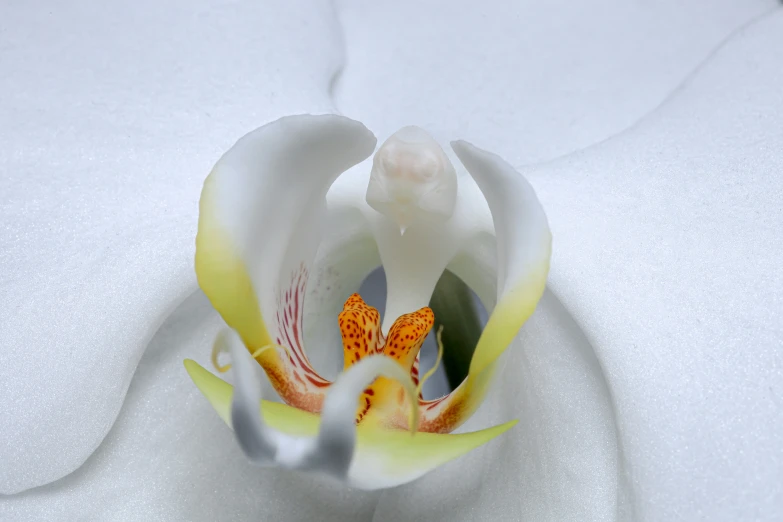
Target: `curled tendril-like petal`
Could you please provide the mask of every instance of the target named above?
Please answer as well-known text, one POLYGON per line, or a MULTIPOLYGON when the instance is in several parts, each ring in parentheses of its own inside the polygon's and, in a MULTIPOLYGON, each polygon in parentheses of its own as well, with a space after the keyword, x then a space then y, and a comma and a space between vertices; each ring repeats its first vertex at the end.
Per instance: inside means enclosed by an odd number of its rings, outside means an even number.
POLYGON ((229 353, 228 340, 227 338, 228 334, 225 330, 219 332, 215 339, 211 352, 211 361, 214 368, 221 373, 225 373, 231 369, 231 364, 220 365, 219 361, 219 355, 222 353, 229 353))
POLYGON ((316 437, 297 437, 280 432, 265 424, 258 407, 261 400, 261 387, 256 375, 257 368, 254 364, 254 358, 275 345, 268 345, 250 354, 234 330, 225 330, 219 337, 219 344, 230 353, 235 374, 236 385, 231 406, 231 422, 240 446, 250 459, 259 464, 276 464, 282 467, 294 469, 314 470, 345 479, 352 461, 356 444, 356 432, 355 415, 357 399, 361 392, 380 375, 396 380, 403 386, 411 406, 410 420, 411 432, 415 433, 418 423, 418 407, 416 389, 410 377, 396 361, 383 355, 374 355, 364 359, 342 374, 330 388, 323 406, 320 428, 316 437))

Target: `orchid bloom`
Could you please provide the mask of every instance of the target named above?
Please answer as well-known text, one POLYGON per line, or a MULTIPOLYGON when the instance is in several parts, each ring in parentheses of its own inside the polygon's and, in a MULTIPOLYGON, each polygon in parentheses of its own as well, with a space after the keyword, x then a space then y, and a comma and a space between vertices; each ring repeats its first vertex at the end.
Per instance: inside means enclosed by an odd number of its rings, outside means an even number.
POLYGON ((406 483, 496 437, 515 425, 515 420, 477 432, 451 434, 479 408, 492 380, 500 357, 534 309, 544 291, 552 248, 547 218, 533 190, 524 177, 498 157, 463 141, 452 142, 453 157, 421 128, 405 127, 387 139, 369 162, 363 163, 375 150, 376 137, 361 124, 342 116, 288 116, 245 135, 219 160, 205 182, 201 198, 196 253, 198 283, 229 327, 216 339, 212 362, 222 371, 217 355, 229 352, 236 389, 189 359, 184 363, 192 379, 235 434, 244 453, 258 464, 326 473, 360 489, 378 489, 406 483), (497 301, 475 350, 466 379, 454 391, 433 401, 421 398, 417 353, 434 322, 433 311, 426 306, 439 277, 447 267, 473 287, 494 288, 496 296, 478 293, 489 306, 497 301), (317 317, 341 332, 345 370, 332 382, 320 375, 310 362, 307 351, 323 347, 305 346, 307 319, 317 317), (379 261, 385 269, 388 285, 386 312, 384 319, 357 294, 339 291, 363 278, 379 261), (261 400, 259 366, 285 404, 261 400), (341 257, 341 274, 320 274, 316 256, 341 257), (345 302, 336 315, 326 302, 345 302), (327 276, 345 284, 328 285, 327 276))

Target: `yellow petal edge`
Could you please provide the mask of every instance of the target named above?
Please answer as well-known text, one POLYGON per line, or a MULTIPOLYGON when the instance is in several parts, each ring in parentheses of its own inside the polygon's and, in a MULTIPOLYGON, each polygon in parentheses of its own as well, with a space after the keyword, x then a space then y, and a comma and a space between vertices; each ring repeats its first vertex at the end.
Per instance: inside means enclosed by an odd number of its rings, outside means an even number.
POLYGON ((229 235, 218 221, 215 202, 219 172, 216 168, 210 173, 205 182, 199 205, 198 231, 196 241, 195 269, 199 285, 228 325, 237 331, 251 352, 272 342, 264 323, 256 294, 246 267, 231 240, 229 235))
MULTIPOLYGON (((425 473, 482 445, 513 427, 518 421, 513 421, 475 432, 459 434, 442 434, 418 432, 413 435, 408 431, 385 430, 374 425, 357 425, 357 446, 355 458, 359 463, 353 486, 361 487, 368 478, 373 484, 372 489, 397 485, 419 477, 425 473)), ((293 436, 313 436, 317 434, 320 421, 318 416, 283 404, 262 400, 260 407, 264 421, 272 428, 293 436)), ((230 426, 230 409, 233 387, 192 360, 186 359, 183 364, 195 384, 204 395, 226 424, 230 426)))

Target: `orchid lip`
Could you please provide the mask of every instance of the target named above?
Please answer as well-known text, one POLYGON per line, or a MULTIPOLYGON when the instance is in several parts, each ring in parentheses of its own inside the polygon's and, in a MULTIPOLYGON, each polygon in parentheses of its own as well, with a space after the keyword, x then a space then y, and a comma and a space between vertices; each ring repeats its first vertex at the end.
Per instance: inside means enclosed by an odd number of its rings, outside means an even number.
POLYGON ((504 432, 509 424, 469 434, 450 434, 478 409, 494 378, 498 359, 541 298, 548 273, 551 239, 545 215, 532 188, 522 176, 500 158, 461 141, 452 143, 460 174, 437 142, 422 130, 409 126, 392 136, 378 149, 368 171, 356 166, 374 152, 376 139, 362 124, 340 116, 289 116, 247 134, 218 161, 207 179, 201 196, 195 265, 199 284, 230 328, 216 340, 212 362, 221 373, 230 367, 217 364, 222 351, 229 353, 237 387, 232 396, 227 384, 191 363, 185 364, 192 378, 235 432, 241 448, 256 463, 327 473, 355 486, 367 489, 393 486, 410 481, 504 432), (480 262, 475 238, 494 237, 497 303, 478 342, 466 380, 448 395, 428 402, 419 397, 418 352, 435 319, 427 303, 438 278, 455 259, 466 259, 455 270, 480 262), (321 306, 345 300, 329 328, 339 327, 344 353, 343 373, 333 382, 319 374, 311 364, 305 346, 305 298, 318 289, 321 306), (388 287, 385 320, 357 294, 350 295, 339 281, 321 285, 320 280, 334 273, 348 278, 355 270, 341 270, 349 245, 370 240, 386 272, 388 287), (286 406, 261 402, 257 373, 260 366, 286 406), (335 259, 331 272, 318 265, 319 259, 335 259), (356 187, 360 179, 369 184, 365 193, 356 187))

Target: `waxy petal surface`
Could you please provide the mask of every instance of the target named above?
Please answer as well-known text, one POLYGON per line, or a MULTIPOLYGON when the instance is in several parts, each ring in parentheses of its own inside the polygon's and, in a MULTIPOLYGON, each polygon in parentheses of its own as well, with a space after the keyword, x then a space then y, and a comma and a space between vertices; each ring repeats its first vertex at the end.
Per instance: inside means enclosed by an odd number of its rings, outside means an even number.
POLYGON ((265 352, 258 357, 276 390, 290 402, 310 411, 319 411, 328 382, 314 370, 304 349, 303 316, 309 271, 318 247, 321 229, 327 214, 325 194, 337 176, 369 155, 375 146, 375 136, 359 123, 340 116, 290 116, 261 127, 242 138, 219 160, 205 182, 200 202, 199 227, 196 243, 196 268, 199 284, 228 325, 237 331, 251 353, 272 343, 285 348, 265 352))
POLYGON ((91 0, 69 3, 44 0, 35 4, 11 2, 0 6, 0 61, 4 66, 0 88, 0 262, 4 271, 0 281, 0 333, 0 386, 3 398, 0 408, 4 444, 0 445, 0 493, 9 494, 58 480, 83 464, 106 436, 119 413, 137 365, 152 337, 168 315, 198 287, 192 270, 199 195, 206 171, 237 137, 260 124, 287 114, 333 112, 328 85, 341 63, 340 39, 330 2, 315 0, 304 11, 297 6, 203 0, 160 2, 146 0, 120 5, 91 0))

